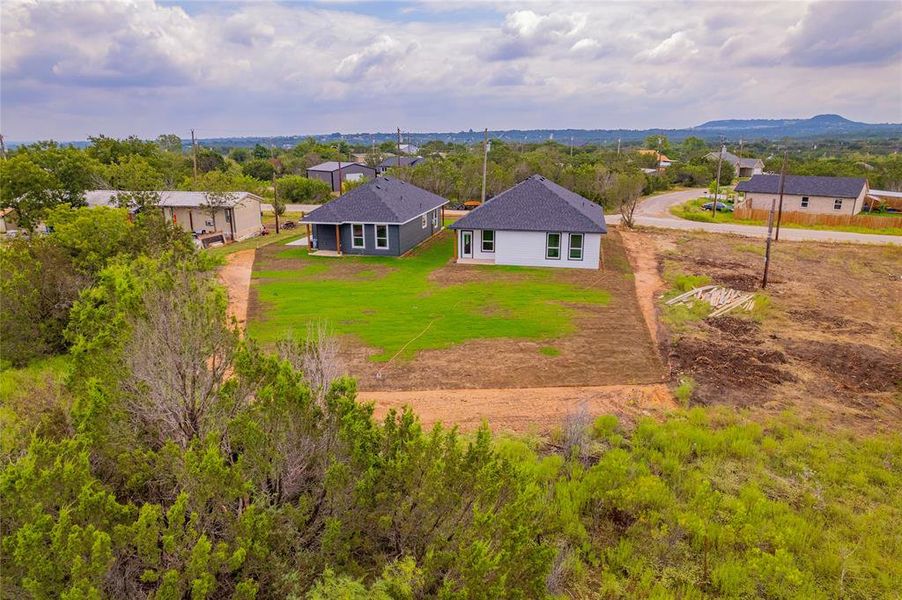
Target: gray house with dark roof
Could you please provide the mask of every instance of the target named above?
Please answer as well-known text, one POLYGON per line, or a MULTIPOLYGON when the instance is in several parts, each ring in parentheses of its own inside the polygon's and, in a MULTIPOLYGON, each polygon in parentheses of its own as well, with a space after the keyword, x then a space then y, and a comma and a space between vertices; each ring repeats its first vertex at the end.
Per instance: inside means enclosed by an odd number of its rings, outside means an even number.
POLYGON ((440 231, 443 226, 443 208, 448 200, 411 184, 392 177, 381 176, 308 213, 301 221, 308 228, 308 248, 313 252, 337 254, 400 256, 440 231))
POLYGON ((599 269, 601 255, 601 236, 607 232, 603 210, 601 206, 539 175, 533 175, 491 199, 451 225, 456 234, 455 255, 457 263, 481 263, 507 265, 599 269))
POLYGON ((348 162, 329 161, 311 167, 306 170, 306 174, 308 178, 321 180, 329 184, 333 192, 341 193, 341 186, 339 182, 350 181, 356 181, 362 178, 374 178, 377 174, 377 170, 362 163, 348 162))
MULTIPOLYGON (((783 211, 800 213, 852 215, 859 213, 865 206, 868 189, 868 182, 865 178, 817 176, 802 176, 786 175, 784 185, 783 211)), ((778 199, 780 190, 780 175, 756 175, 747 181, 740 182, 734 190, 743 195, 743 200, 738 206, 745 208, 769 210, 773 199, 778 199)))

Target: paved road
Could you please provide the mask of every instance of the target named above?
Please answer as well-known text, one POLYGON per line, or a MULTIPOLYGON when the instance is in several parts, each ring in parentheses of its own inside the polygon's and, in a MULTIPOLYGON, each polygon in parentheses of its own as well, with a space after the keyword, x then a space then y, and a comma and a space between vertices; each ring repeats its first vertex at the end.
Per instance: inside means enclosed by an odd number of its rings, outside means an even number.
MULTIPOLYGON (((766 238, 767 228, 763 226, 742 225, 727 223, 712 223, 698 222, 677 218, 669 212, 669 208, 700 196, 705 192, 704 187, 662 194, 644 199, 637 209, 635 220, 638 225, 674 229, 710 231, 721 233, 729 233, 753 237, 766 238)), ((902 236, 867 234, 825 230, 781 228, 780 238, 788 240, 902 245, 902 236)), ((620 215, 606 215, 606 220, 612 224, 620 221, 620 215)))

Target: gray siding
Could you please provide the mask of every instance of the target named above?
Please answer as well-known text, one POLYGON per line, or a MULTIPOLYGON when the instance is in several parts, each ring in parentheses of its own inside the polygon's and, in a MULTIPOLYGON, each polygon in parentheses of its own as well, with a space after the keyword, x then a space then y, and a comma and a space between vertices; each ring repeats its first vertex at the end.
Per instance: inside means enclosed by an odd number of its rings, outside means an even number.
MULTIPOLYGON (((321 171, 307 170, 307 174, 308 178, 321 180, 330 185, 333 192, 339 192, 340 188, 338 184, 338 178, 339 172, 337 169, 331 172, 321 171)), ((348 162, 347 166, 342 165, 341 172, 341 179, 346 180, 348 174, 355 173, 360 173, 369 178, 374 178, 377 171, 373 168, 348 162)))
MULTIPOLYGON (((341 251, 348 255, 399 256, 407 252, 441 230, 441 209, 436 209, 438 213, 437 224, 433 228, 432 221, 432 212, 427 213, 427 226, 423 229, 421 216, 403 225, 388 224, 389 249, 376 248, 375 237, 375 224, 364 224, 364 248, 352 248, 352 225, 347 223, 340 225, 341 251)), ((317 242, 317 248, 323 250, 336 250, 335 225, 314 225, 312 227, 314 237, 317 242)))

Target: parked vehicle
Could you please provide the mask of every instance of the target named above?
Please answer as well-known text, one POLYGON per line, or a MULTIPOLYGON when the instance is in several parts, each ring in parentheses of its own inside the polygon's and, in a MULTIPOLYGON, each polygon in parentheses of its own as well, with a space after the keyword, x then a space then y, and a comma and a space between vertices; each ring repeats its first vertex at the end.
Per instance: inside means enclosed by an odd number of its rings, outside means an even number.
MULTIPOLYGON (((720 212, 733 212, 734 208, 732 204, 728 204, 723 202, 717 202, 717 206, 716 210, 720 212)), ((709 211, 712 209, 712 202, 707 202, 700 207, 703 209, 709 211)))

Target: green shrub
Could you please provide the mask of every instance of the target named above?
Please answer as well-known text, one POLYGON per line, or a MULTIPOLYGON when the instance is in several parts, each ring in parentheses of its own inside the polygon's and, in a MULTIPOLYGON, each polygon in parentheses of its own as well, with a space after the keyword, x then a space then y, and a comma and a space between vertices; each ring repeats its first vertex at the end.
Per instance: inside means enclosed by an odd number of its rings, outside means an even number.
POLYGON ((696 386, 695 380, 691 377, 688 376, 680 378, 679 385, 674 390, 674 395, 683 407, 688 406, 690 400, 693 392, 696 386))

